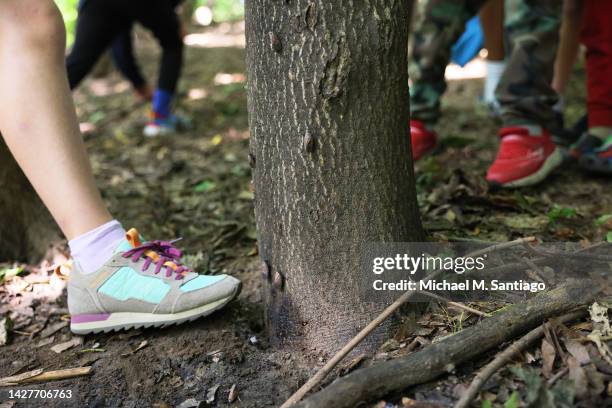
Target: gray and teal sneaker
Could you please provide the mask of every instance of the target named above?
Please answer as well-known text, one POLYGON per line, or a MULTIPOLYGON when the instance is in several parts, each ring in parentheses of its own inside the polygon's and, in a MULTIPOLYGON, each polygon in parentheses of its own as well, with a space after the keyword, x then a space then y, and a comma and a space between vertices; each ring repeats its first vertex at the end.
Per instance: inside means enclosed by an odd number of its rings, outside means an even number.
POLYGON ((227 275, 199 275, 180 263, 181 251, 173 246, 173 241, 153 241, 141 243, 137 229, 127 231, 126 240, 119 245, 111 259, 95 273, 83 274, 76 263, 71 269, 68 285, 68 305, 71 318, 71 332, 78 334, 94 333, 133 328, 162 327, 194 320, 220 309, 237 296, 241 288, 241 281, 227 275))

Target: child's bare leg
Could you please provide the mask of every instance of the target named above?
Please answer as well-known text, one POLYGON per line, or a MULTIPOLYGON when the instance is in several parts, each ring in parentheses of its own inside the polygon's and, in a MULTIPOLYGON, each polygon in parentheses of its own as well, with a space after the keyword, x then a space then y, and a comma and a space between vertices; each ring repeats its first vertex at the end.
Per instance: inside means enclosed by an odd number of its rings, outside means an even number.
POLYGON ((563 12, 558 51, 555 62, 554 76, 552 83, 553 89, 558 92, 560 96, 564 95, 570 77, 578 54, 580 45, 579 40, 579 36, 582 26, 583 4, 582 0, 565 0, 563 6, 563 12))
POLYGON ((97 190, 81 136, 70 92, 68 87, 64 57, 65 43, 65 32, 61 16, 52 0, 0 0, 0 87, 2 94, 0 101, 0 130, 9 148, 68 239, 73 238, 112 220, 97 190))
POLYGON ((498 105, 495 96, 495 90, 505 69, 504 19, 504 0, 489 0, 484 4, 479 13, 480 20, 484 35, 484 46, 487 51, 487 60, 486 58, 487 73, 483 95, 484 101, 493 106, 498 105))
POLYGON ((505 59, 504 36, 504 0, 488 0, 482 7, 479 13, 480 20, 484 34, 484 46, 487 51, 487 59, 493 61, 501 61, 505 59))

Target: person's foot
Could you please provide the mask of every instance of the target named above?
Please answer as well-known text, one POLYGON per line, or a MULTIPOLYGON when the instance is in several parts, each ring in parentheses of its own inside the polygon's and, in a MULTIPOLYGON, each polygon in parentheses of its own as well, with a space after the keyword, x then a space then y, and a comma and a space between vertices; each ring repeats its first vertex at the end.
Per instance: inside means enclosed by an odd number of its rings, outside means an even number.
POLYGON ((427 128, 423 122, 418 120, 410 120, 410 130, 413 160, 416 161, 436 149, 438 138, 436 132, 427 128))
POLYGON ((590 172, 612 175, 612 135, 605 139, 599 138, 586 133, 570 148, 570 155, 577 160, 580 167, 590 172))
POLYGON ((502 128, 499 133, 501 140, 497 157, 487 172, 486 179, 492 187, 520 187, 533 185, 538 183, 548 176, 562 161, 562 156, 559 148, 553 143, 549 132, 543 129, 539 134, 532 134, 528 128, 519 126, 502 128))
POLYGON ((239 294, 241 287, 241 281, 227 275, 199 275, 180 263, 181 251, 173 246, 173 242, 159 241, 141 242, 137 229, 132 229, 126 233, 126 239, 120 243, 112 257, 95 273, 83 274, 76 262, 72 265, 68 285, 68 304, 71 320, 70 326, 73 333, 80 334, 144 327, 163 327, 188 321, 207 315, 223 307, 239 294))
POLYGON ((177 115, 173 115, 163 118, 153 114, 153 118, 147 123, 143 130, 143 135, 149 137, 166 136, 175 134, 179 132, 187 130, 191 128, 191 121, 187 118, 177 115))

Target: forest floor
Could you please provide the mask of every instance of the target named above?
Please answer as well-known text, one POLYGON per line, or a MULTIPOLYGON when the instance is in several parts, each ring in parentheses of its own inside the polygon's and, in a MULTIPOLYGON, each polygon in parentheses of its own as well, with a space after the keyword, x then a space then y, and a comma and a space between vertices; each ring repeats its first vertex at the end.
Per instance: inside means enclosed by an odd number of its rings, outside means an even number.
MULTIPOLYGON (((205 319, 164 330, 147 330, 77 337, 68 331, 64 284, 48 273, 50 265, 64 257, 63 242, 54 246, 49 260, 41 265, 0 264, 6 278, 0 277, 0 318, 6 314, 12 322, 7 345, 0 345, 0 378, 40 368, 48 370, 91 365, 91 376, 34 386, 26 388, 71 389, 76 395, 74 400, 31 401, 14 406, 164 407, 171 406, 188 407, 209 398, 210 405, 227 406, 229 390, 235 384, 238 397, 232 406, 251 407, 278 406, 325 361, 317 355, 305 361, 288 352, 272 350, 264 333, 248 153, 249 137, 246 106, 243 23, 226 23, 205 29, 195 27, 187 40, 185 68, 178 110, 194 119, 194 130, 174 137, 153 139, 140 136, 147 109, 136 103, 128 84, 114 72, 102 79, 89 79, 74 95, 97 180, 111 211, 127 227, 136 226, 144 236, 159 239, 182 237, 181 247, 189 254, 186 261, 205 274, 226 272, 242 279, 245 287, 240 297, 225 309, 205 319), (62 352, 55 346, 71 341, 73 345, 62 352)), ((433 240, 470 239, 497 242, 530 235, 547 242, 563 240, 599 242, 612 230, 612 193, 610 180, 592 177, 568 163, 540 186, 511 191, 489 192, 483 176, 497 149, 496 124, 476 102, 483 86, 480 79, 451 81, 443 105, 444 117, 439 128, 443 139, 441 152, 416 164, 418 194, 424 226, 433 240)), ((502 369, 486 386, 480 397, 491 401, 493 406, 518 407, 514 402, 542 389, 542 363, 554 363, 547 379, 566 368, 558 356, 539 344, 511 363, 516 370, 502 369)), ((412 351, 480 320, 440 304, 432 304, 419 321, 417 331, 386 343, 376 357, 384 359, 403 354, 405 346, 417 340, 412 351)), ((401 397, 431 402, 431 407, 448 407, 482 364, 492 356, 488 354, 437 382, 416 387, 375 406, 384 407, 402 406, 401 397)), ((612 391, 610 366, 594 368, 585 368, 589 391, 574 398, 574 406, 600 406, 612 391)), ((139 32, 136 47, 149 78, 154 78, 159 53, 150 35, 139 32)), ((569 123, 581 116, 584 105, 584 72, 578 67, 567 102, 569 123)), ((593 325, 587 319, 571 326, 575 333, 588 334, 593 325)), ((594 346, 586 344, 580 346, 593 357, 598 353, 594 346)), ((565 375, 556 384, 572 388, 565 375)), ((12 403, 0 401, 0 407, 10 407, 12 403)), ((474 406, 488 406, 479 399, 474 406)), ((418 406, 405 399, 406 406, 418 406)))

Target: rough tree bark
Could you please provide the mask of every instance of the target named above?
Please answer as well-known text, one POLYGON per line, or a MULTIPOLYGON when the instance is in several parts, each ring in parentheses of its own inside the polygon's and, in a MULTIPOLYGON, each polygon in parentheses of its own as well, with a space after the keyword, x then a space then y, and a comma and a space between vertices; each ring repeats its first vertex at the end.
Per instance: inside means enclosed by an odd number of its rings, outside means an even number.
POLYGON ((0 135, 0 262, 7 261, 24 261, 32 263, 36 263, 42 258, 49 247, 49 243, 59 239, 59 232, 50 215, 36 194, 31 185, 16 163, 0 135))
MULTIPOLYGON (((335 351, 380 311, 381 307, 369 304, 360 297, 357 285, 362 244, 369 242, 417 241, 423 239, 416 201, 408 130, 409 110, 407 70, 407 2, 399 0, 346 1, 336 0, 315 1, 303 0, 278 1, 250 0, 246 2, 246 41, 249 118, 251 137, 250 159, 255 187, 255 209, 263 277, 269 282, 265 285, 266 316, 272 340, 275 344, 325 352, 335 351)), ((390 327, 384 327, 369 339, 373 345, 390 327)))

